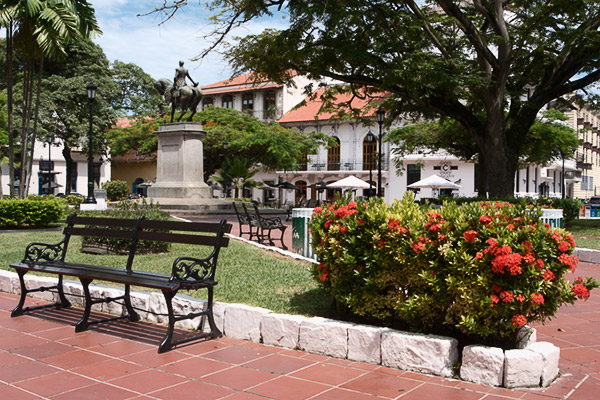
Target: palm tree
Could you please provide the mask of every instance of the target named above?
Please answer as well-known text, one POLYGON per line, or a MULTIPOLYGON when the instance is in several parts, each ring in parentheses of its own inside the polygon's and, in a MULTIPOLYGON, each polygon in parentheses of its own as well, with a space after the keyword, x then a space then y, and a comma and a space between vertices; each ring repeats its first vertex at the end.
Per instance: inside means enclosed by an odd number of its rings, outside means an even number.
POLYGON ((0 25, 7 29, 7 91, 8 113, 9 158, 11 196, 14 191, 14 161, 13 104, 12 59, 13 47, 21 49, 23 54, 24 70, 21 141, 21 175, 19 191, 20 196, 24 197, 28 188, 29 177, 32 163, 33 145, 35 141, 43 65, 44 58, 58 59, 66 55, 65 46, 68 41, 91 37, 101 32, 94 14, 94 8, 85 0, 5 0, 0 5, 0 25), (36 63, 37 61, 37 87, 34 91, 36 63), (34 109, 33 104, 34 92, 36 96, 34 109), (33 118, 33 131, 30 123, 33 118))
POLYGON ((235 189, 235 193, 234 197, 238 199, 239 190, 245 187, 257 187, 261 186, 261 183, 250 179, 255 176, 259 171, 258 169, 250 170, 252 164, 246 159, 237 157, 232 159, 232 161, 227 163, 226 173, 224 168, 219 170, 219 175, 211 176, 211 179, 225 187, 225 177, 228 184, 232 184, 235 189))

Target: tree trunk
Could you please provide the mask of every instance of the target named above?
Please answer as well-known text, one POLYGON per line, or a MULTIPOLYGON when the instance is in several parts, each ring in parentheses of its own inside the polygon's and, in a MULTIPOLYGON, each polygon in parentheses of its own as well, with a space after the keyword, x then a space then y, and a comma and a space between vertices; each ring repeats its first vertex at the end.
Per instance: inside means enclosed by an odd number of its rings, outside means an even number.
POLYGON ((30 131, 32 91, 33 93, 33 66, 31 61, 27 61, 24 69, 23 92, 22 115, 21 144, 21 169, 19 191, 19 197, 24 199, 27 195, 28 189, 26 185, 27 181, 28 151, 28 147, 30 131))
POLYGON ((13 116, 13 85, 12 81, 13 45, 13 24, 11 20, 8 25, 6 32, 6 52, 7 68, 6 72, 7 84, 7 122, 9 154, 9 197, 14 197, 14 179, 15 173, 14 164, 15 166, 14 147, 13 116))
POLYGON ((486 133, 480 147, 480 165, 482 165, 481 175, 485 182, 490 198, 505 198, 514 196, 514 182, 518 158, 515 152, 508 145, 505 131, 496 125, 491 127, 486 127, 486 133))
POLYGON ((64 159, 66 163, 66 181, 64 191, 65 195, 70 194, 71 187, 72 173, 74 163, 73 159, 71 155, 71 148, 65 144, 63 148, 62 153, 64 159))
MULTIPOLYGON (((41 58, 38 68, 37 82, 36 93, 36 99, 35 106, 33 114, 33 130, 30 136, 29 155, 27 165, 27 174, 25 190, 25 196, 27 196, 29 192, 34 156, 35 144, 37 136, 37 129, 39 110, 41 87, 42 76, 43 68, 43 58, 41 58)), ((49 175, 49 185, 51 180, 49 175)), ((32 84, 34 80, 32 75, 32 84)), ((47 145, 50 146, 50 143, 47 145)), ((33 67, 32 70, 33 73, 33 67)))

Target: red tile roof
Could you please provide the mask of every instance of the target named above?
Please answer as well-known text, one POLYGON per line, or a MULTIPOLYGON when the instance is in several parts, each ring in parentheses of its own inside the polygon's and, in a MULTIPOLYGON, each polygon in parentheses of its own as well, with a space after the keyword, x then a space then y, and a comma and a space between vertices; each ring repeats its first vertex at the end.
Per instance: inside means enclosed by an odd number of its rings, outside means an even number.
MULTIPOLYGON (((316 121, 322 121, 332 119, 336 119, 337 115, 335 112, 327 111, 322 111, 323 103, 321 97, 327 88, 321 88, 305 99, 306 104, 300 107, 287 112, 278 122, 283 123, 316 121)), ((372 102, 377 102, 385 95, 381 94, 372 94, 370 98, 352 98, 352 94, 348 93, 338 94, 334 103, 339 105, 341 109, 348 109, 348 101, 352 100, 350 104, 355 109, 364 110, 361 117, 373 117, 377 107, 366 107, 372 102)))
POLYGON ((282 87, 282 84, 277 84, 271 81, 263 80, 255 81, 255 74, 251 72, 242 75, 224 80, 211 84, 203 86, 201 88, 205 94, 210 94, 227 93, 244 91, 254 89, 258 89, 282 87))

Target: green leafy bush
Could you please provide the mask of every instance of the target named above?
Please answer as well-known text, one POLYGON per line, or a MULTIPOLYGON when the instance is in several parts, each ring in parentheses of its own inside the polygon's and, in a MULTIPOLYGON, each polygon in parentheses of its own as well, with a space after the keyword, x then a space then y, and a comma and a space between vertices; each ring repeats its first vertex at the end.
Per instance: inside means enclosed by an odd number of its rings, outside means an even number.
POLYGON ((103 183, 102 187, 107 193, 107 197, 109 201, 118 201, 126 198, 129 192, 128 184, 124 181, 118 180, 112 180, 107 182, 103 183))
POLYGON ((61 199, 56 198, 53 196, 30 196, 26 199, 9 198, 0 200, 0 227, 6 228, 37 227, 42 227, 50 224, 59 222, 64 216, 64 212, 66 208, 66 203, 61 199))
POLYGON ((82 196, 74 195, 70 194, 66 196, 65 197, 64 199, 69 206, 73 206, 77 207, 84 202, 84 197, 82 196))
POLYGON ((313 268, 314 278, 330 291, 337 301, 358 315, 379 320, 385 324, 421 332, 450 334, 473 338, 484 343, 502 343, 505 347, 513 340, 518 329, 527 323, 550 319, 563 303, 572 303, 578 298, 587 298, 591 289, 599 285, 594 279, 576 278, 572 285, 565 280, 565 273, 574 271, 578 260, 572 254, 575 244, 571 235, 561 229, 551 229, 540 221, 540 213, 532 206, 495 202, 445 203, 443 207, 434 210, 414 202, 410 193, 390 206, 376 197, 364 204, 341 199, 327 209, 316 208, 311 220, 312 246, 322 263, 313 268))
MULTIPOLYGON (((141 203, 129 200, 122 201, 116 208, 99 211, 100 210, 87 211, 79 212, 78 215, 94 217, 107 217, 116 218, 137 219, 141 216, 145 216, 145 218, 155 220, 169 220, 169 214, 161 210, 159 205, 152 202, 147 202, 144 198, 141 203)), ((84 247, 101 248, 116 253, 126 253, 130 250, 130 240, 89 237, 85 237, 83 244, 84 247)), ((151 241, 140 241, 137 246, 138 253, 158 253, 170 251, 170 243, 151 241)))

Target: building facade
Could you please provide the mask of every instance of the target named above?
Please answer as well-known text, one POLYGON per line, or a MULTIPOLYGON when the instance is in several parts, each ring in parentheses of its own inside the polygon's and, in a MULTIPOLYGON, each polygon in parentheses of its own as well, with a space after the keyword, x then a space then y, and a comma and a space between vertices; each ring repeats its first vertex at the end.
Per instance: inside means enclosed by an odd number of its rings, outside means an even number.
MULTIPOLYGON (((77 150, 70 153, 74 161, 74 165, 70 182, 66 181, 67 166, 62 153, 64 147, 59 140, 54 140, 49 147, 49 142, 36 141, 34 147, 32 169, 29 188, 29 194, 52 194, 57 195, 66 193, 66 187, 70 186, 70 193, 79 193, 87 197, 88 179, 88 171, 87 152, 77 150)), ((94 188, 100 188, 103 183, 111 180, 111 172, 110 163, 101 156, 95 154, 93 167, 94 175, 94 188)), ((2 173, 2 192, 5 196, 10 194, 9 169, 7 164, 1 167, 2 173)), ((15 177, 16 182, 19 177, 15 177)))

